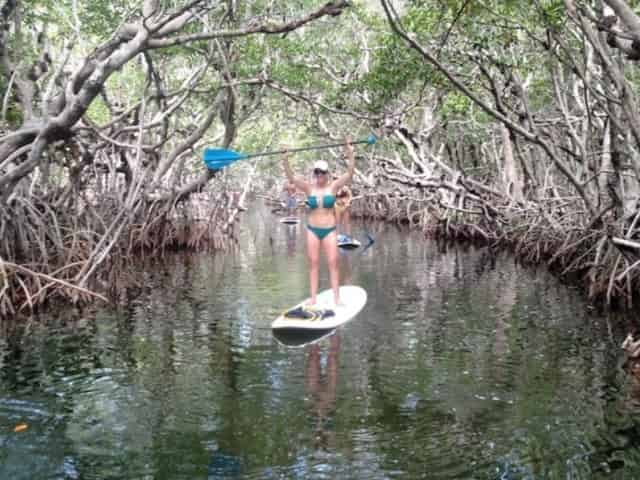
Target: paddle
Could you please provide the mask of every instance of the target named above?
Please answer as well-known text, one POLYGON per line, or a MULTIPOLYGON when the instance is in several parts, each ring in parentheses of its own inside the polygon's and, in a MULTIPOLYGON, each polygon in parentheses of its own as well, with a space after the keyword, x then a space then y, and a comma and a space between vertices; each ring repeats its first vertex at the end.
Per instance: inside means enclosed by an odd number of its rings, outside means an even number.
MULTIPOLYGON (((203 157, 204 162, 209 169, 218 170, 223 168, 239 160, 263 156, 268 156, 282 154, 288 152, 299 152, 338 147, 346 145, 346 143, 337 143, 335 144, 311 146, 292 149, 286 149, 274 151, 249 154, 218 148, 207 148, 204 150, 203 157)), ((351 142, 351 144, 375 144, 377 139, 375 135, 369 135, 368 139, 351 142)))
POLYGON ((367 245, 363 248, 362 253, 372 246, 375 242, 375 238, 370 234, 366 228, 365 227, 364 232, 365 234, 368 240, 368 241, 367 245))

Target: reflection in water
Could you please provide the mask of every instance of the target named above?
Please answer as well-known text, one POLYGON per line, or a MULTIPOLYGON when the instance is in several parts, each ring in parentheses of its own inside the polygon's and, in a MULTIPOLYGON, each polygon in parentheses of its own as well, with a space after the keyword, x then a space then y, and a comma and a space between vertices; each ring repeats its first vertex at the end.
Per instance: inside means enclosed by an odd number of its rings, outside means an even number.
MULTIPOLYGON (((587 314, 582 298, 544 273, 520 268, 507 255, 495 256, 486 250, 436 243, 384 224, 371 226, 374 246, 340 254, 342 282, 364 286, 369 300, 361 314, 334 332, 322 332, 322 338, 274 336, 269 325, 284 310, 309 294, 303 229, 286 227, 256 207, 251 228, 244 230, 240 250, 224 255, 179 255, 147 269, 137 297, 120 308, 52 313, 28 324, 4 324, 0 333, 0 479, 145 479, 246 478, 250 479, 529 478, 640 478, 639 383, 633 375, 637 367, 622 368, 619 346, 628 326, 622 320, 587 314), (14 428, 24 422, 29 428, 15 433, 14 428)), ((327 271, 322 272, 321 285, 328 285, 327 271)))
POLYGON ((295 256, 297 247, 298 239, 298 225, 286 225, 285 229, 286 235, 286 244, 287 256, 291 257, 295 256))
POLYGON ((307 359, 306 372, 306 390, 311 404, 312 418, 315 423, 314 436, 314 449, 319 450, 333 450, 335 446, 335 432, 330 424, 333 411, 335 407, 337 382, 338 378, 338 358, 340 347, 340 334, 330 336, 330 345, 328 351, 323 353, 319 345, 315 344, 310 347, 307 359))
POLYGON ((282 345, 290 347, 302 347, 313 344, 334 333, 334 329, 321 330, 311 329, 297 329, 293 328, 291 329, 283 329, 273 330, 273 335, 275 339, 279 341, 282 345))
POLYGON ((352 285, 352 273, 353 253, 341 252, 340 256, 339 265, 339 276, 341 285, 352 285))
POLYGON ((240 460, 235 456, 227 454, 222 451, 218 450, 213 455, 208 466, 207 473, 207 480, 230 480, 240 478, 242 469, 240 460))

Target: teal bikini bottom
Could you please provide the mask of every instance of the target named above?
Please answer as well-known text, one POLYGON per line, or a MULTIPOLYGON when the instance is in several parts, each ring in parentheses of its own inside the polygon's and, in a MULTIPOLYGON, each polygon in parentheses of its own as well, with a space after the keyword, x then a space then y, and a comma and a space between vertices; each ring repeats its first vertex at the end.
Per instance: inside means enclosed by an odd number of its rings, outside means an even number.
POLYGON ((332 232, 336 230, 336 226, 324 228, 325 227, 315 227, 308 224, 307 225, 308 230, 309 230, 316 235, 319 240, 321 240, 331 233, 332 232))

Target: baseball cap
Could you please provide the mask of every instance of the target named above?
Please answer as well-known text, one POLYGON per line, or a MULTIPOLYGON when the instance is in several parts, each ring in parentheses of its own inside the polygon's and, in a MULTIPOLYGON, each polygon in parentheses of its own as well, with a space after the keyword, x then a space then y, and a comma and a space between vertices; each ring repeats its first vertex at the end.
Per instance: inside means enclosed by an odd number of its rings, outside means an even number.
POLYGON ((319 160, 315 162, 313 166, 313 170, 319 170, 324 172, 328 172, 329 168, 328 163, 324 160, 319 160))

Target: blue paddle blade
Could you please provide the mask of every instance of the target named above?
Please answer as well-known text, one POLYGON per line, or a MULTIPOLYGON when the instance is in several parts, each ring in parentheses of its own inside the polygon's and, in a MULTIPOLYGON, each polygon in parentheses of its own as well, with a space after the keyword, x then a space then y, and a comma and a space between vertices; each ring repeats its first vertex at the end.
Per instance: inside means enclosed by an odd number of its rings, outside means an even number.
POLYGON ((376 241, 375 240, 371 235, 369 232, 365 232, 365 233, 370 244, 372 244, 376 241))
POLYGON ((366 143, 367 142, 368 145, 372 145, 376 143, 377 139, 377 138, 375 135, 371 134, 367 137, 366 143))
POLYGON ((235 162, 236 161, 247 158, 246 154, 224 149, 214 148, 205 148, 203 155, 204 162, 209 169, 218 170, 235 162))

